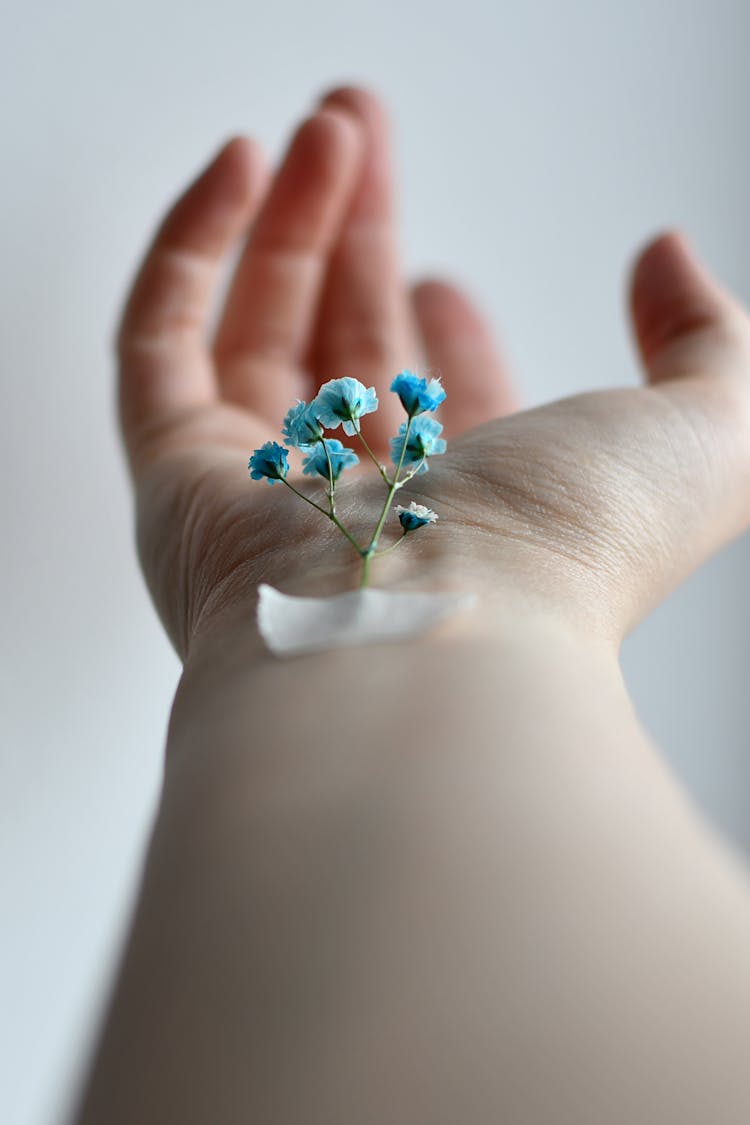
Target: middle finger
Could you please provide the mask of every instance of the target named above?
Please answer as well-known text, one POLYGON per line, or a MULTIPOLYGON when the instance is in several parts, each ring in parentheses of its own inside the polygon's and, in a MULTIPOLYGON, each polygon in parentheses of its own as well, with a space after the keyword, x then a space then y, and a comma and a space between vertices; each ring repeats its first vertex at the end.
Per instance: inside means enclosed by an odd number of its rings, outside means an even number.
POLYGON ((351 117, 335 110, 321 110, 302 124, 295 135, 248 238, 234 275, 214 344, 222 396, 272 420, 283 416, 296 397, 305 398, 309 390, 298 370, 316 310, 327 257, 351 197, 363 151, 363 134, 351 117))
POLYGON ((386 114, 375 96, 357 86, 333 89, 321 102, 322 107, 347 111, 362 125, 366 140, 366 151, 354 197, 330 259, 309 366, 320 381, 349 376, 376 387, 380 400, 380 409, 368 419, 367 439, 382 451, 405 417, 396 396, 387 393, 391 381, 401 369, 418 365, 420 358, 419 338, 411 306, 409 290, 401 274, 395 223, 395 211, 386 114))

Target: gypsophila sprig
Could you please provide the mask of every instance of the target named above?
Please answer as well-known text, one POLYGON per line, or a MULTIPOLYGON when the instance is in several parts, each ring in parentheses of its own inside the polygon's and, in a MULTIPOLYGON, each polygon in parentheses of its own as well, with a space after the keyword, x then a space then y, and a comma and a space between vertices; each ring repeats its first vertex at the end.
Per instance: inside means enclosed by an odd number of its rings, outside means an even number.
POLYGON ((424 415, 437 409, 446 396, 438 378, 428 381, 405 369, 394 378, 390 388, 398 397, 407 415, 396 436, 390 440, 391 458, 396 470, 389 476, 387 467, 379 462, 360 430, 361 418, 377 410, 379 404, 375 389, 353 378, 340 378, 325 383, 310 402, 299 401, 289 409, 282 423, 282 433, 292 447, 305 454, 302 464, 302 475, 322 478, 326 483, 324 504, 303 492, 290 480, 289 449, 273 441, 266 442, 252 453, 248 465, 252 479, 284 484, 296 495, 331 521, 352 545, 362 560, 361 587, 368 585, 371 560, 394 549, 408 533, 435 522, 438 517, 434 511, 413 501, 406 507, 398 505, 396 511, 402 530, 401 536, 389 546, 378 550, 380 537, 396 493, 417 474, 427 471, 429 457, 445 453, 446 441, 440 437, 443 427, 438 421, 424 415), (340 424, 348 436, 356 436, 375 465, 388 491, 374 530, 366 542, 360 543, 342 522, 336 511, 336 489, 344 471, 359 464, 359 456, 335 438, 325 437, 325 430, 336 429, 340 424))
POLYGON ((252 478, 256 480, 267 479, 270 485, 280 481, 284 482, 289 471, 288 458, 288 450, 275 442, 269 441, 252 453, 248 465, 252 478))

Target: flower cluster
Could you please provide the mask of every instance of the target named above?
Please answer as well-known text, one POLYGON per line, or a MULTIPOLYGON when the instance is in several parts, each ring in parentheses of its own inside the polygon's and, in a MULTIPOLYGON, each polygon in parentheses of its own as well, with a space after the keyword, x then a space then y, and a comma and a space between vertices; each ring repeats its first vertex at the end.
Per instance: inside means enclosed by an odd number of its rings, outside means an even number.
MULTIPOLYGON (((397 395, 407 415, 396 436, 390 440, 391 459, 395 469, 392 475, 378 461, 361 433, 360 419, 378 409, 379 402, 374 387, 367 388, 355 378, 340 378, 325 383, 309 403, 299 401, 291 407, 283 421, 281 431, 288 444, 304 453, 302 474, 322 477, 327 483, 327 508, 298 490, 289 480, 288 448, 270 440, 253 452, 248 465, 252 478, 273 484, 281 482, 332 521, 357 550, 363 561, 362 586, 368 585, 370 560, 392 550, 401 539, 381 551, 377 550, 380 536, 396 492, 416 475, 427 472, 429 458, 446 452, 446 441, 440 437, 443 426, 427 414, 435 411, 446 396, 439 379, 426 380, 405 369, 391 383, 390 390, 397 395), (346 436, 358 438, 369 458, 375 463, 388 491, 380 517, 368 543, 360 544, 341 522, 335 509, 335 488, 344 470, 360 463, 358 455, 335 438, 326 437, 325 431, 336 429, 340 424, 346 436)), ((408 508, 398 505, 396 511, 402 530, 401 538, 419 528, 436 522, 436 512, 412 501, 408 508)))
POLYGON ((250 459, 248 467, 252 478, 258 480, 266 478, 270 485, 285 480, 289 470, 288 457, 288 450, 275 442, 269 441, 255 451, 250 459))
POLYGON ((411 531, 434 522, 438 519, 437 514, 429 508, 412 501, 408 508, 398 505, 396 511, 400 522, 405 532, 411 531))
POLYGON ((303 461, 303 473, 310 475, 317 474, 327 479, 331 476, 334 482, 338 480, 343 469, 347 468, 359 463, 359 458, 352 450, 346 449, 338 439, 322 439, 320 443, 311 447, 311 451, 303 461))
POLYGON ((427 459, 431 456, 445 452, 446 446, 445 440, 439 437, 443 427, 433 419, 421 417, 401 424, 398 435, 391 440, 391 458, 394 464, 417 464, 418 468, 414 471, 421 473, 427 471, 427 459))

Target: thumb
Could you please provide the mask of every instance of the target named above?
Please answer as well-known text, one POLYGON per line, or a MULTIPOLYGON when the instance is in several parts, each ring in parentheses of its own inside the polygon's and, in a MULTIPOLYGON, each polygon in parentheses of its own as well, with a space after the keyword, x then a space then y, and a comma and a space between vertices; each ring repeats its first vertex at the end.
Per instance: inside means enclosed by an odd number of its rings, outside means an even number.
POLYGON ((632 498, 636 508, 642 500, 650 512, 650 532, 641 523, 641 557, 656 564, 649 581, 646 566, 636 619, 642 616, 693 569, 750 525, 750 318, 740 303, 705 271, 682 234, 670 231, 650 243, 635 260, 630 283, 630 309, 636 341, 649 386, 642 394, 634 435, 642 460, 641 483, 632 498))
POLYGON ((630 309, 637 343, 650 385, 658 384, 701 373, 720 393, 724 381, 738 381, 739 394, 747 394, 750 324, 747 311, 702 267, 682 233, 670 232, 662 235, 645 247, 634 263, 630 284, 630 309))

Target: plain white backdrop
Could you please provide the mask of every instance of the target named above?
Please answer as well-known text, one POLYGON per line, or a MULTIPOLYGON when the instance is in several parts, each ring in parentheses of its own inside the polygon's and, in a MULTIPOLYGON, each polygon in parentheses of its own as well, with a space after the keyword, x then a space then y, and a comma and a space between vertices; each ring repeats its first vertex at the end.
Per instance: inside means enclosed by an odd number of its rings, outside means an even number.
MULTIPOLYGON (((165 207, 226 137, 251 132, 276 156, 294 124, 324 89, 341 81, 361 81, 382 92, 394 116, 406 264, 412 276, 435 271, 465 281, 492 318, 515 367, 527 405, 589 388, 633 383, 639 378, 625 317, 624 280, 637 247, 662 226, 681 226, 720 278, 750 301, 749 7, 745 0, 597 0, 560 2, 276 0, 272 3, 72 0, 7 7, 0 50, 2 139, 0 303, 2 362, 2 737, 0 789, 0 1120, 7 1125, 61 1125, 90 1046, 124 929, 158 792, 164 733, 179 667, 146 598, 132 544, 130 497, 114 419, 111 337, 120 303, 141 250, 165 207)), ((749 539, 745 536, 689 581, 627 642, 622 660, 639 712, 706 813, 750 856, 750 646, 749 539)))

